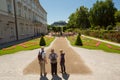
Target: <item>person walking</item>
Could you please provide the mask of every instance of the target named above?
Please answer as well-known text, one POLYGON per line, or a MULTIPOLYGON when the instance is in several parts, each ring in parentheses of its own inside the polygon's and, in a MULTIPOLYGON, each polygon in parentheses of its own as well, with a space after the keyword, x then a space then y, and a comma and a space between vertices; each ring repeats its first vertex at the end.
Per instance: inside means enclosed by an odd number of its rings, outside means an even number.
POLYGON ((60 63, 61 69, 61 73, 66 73, 65 62, 65 54, 61 48, 60 53, 60 63))
POLYGON ((39 51, 38 58, 40 66, 40 71, 41 71, 40 73, 41 77, 43 73, 45 77, 46 76, 45 67, 45 63, 47 63, 46 56, 46 52, 44 50, 44 46, 43 48, 42 46, 41 51, 39 51))
POLYGON ((55 75, 57 75, 57 59, 58 55, 54 52, 54 49, 51 49, 51 53, 50 53, 49 57, 51 64, 51 72, 52 76, 55 75))

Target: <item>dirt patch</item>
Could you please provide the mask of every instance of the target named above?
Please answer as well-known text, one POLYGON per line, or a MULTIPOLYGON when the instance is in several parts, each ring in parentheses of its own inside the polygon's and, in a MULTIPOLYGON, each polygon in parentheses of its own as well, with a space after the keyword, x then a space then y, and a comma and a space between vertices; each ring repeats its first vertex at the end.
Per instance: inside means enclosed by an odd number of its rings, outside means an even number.
MULTIPOLYGON (((66 66, 66 72, 70 74, 90 74, 91 72, 91 70, 87 67, 88 66, 84 64, 84 62, 78 54, 70 47, 69 47, 67 42, 65 38, 63 37, 58 37, 52 46, 52 47, 46 51, 47 53, 48 64, 46 64, 46 71, 47 73, 51 73, 51 69, 50 62, 48 58, 48 56, 50 53, 51 48, 53 48, 55 49, 55 51, 58 55, 59 56, 60 56, 60 54, 59 50, 62 49, 64 50, 65 54, 66 64, 65 62, 66 66)), ((40 74, 40 68, 37 58, 37 57, 36 55, 36 59, 33 61, 24 69, 23 74, 40 74)), ((60 61, 59 59, 60 57, 58 57, 58 66, 57 64, 58 68, 58 74, 61 70, 60 69, 60 63, 59 65, 60 61)))

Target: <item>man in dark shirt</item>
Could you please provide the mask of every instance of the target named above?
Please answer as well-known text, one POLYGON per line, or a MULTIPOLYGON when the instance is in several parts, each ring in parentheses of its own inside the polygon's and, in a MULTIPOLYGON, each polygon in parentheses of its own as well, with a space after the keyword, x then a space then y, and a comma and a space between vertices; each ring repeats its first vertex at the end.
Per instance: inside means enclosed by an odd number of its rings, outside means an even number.
POLYGON ((60 61, 61 71, 62 73, 66 73, 65 64, 65 54, 62 49, 61 51, 60 49, 60 61))

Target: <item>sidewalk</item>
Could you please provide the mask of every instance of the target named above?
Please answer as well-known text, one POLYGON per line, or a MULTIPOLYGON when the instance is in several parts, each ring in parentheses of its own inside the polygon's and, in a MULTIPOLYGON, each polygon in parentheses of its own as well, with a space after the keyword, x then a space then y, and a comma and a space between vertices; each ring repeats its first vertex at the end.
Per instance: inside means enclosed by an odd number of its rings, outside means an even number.
POLYGON ((85 37, 96 40, 103 42, 110 44, 115 45, 120 47, 120 44, 118 43, 108 41, 99 39, 97 38, 92 37, 83 35, 80 35, 84 37, 85 37))

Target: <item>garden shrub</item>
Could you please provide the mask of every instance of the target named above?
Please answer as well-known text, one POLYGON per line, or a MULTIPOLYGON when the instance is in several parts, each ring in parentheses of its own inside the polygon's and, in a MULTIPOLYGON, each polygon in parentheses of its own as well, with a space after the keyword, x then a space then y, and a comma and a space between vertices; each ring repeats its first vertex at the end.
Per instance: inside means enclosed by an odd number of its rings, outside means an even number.
POLYGON ((39 45, 41 46, 45 46, 46 44, 45 40, 43 36, 41 36, 40 43, 39 45))
POLYGON ((80 46, 84 45, 82 43, 81 37, 80 39, 81 34, 79 33, 75 42, 75 45, 80 46))

